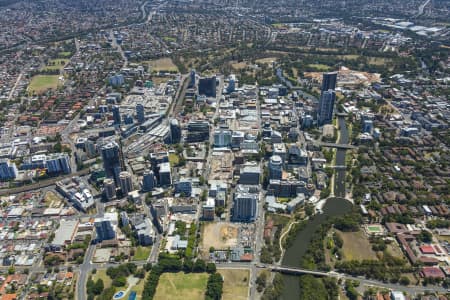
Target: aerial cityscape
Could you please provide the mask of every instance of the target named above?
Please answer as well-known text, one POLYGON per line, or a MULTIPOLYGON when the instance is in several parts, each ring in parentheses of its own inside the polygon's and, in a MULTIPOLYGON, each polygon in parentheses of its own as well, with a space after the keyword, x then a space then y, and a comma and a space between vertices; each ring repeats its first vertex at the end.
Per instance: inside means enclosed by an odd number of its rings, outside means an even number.
POLYGON ((0 0, 0 300, 50 299, 55 300, 221 300, 357 300, 450 300, 450 0, 278 0, 110 0, 0 0))

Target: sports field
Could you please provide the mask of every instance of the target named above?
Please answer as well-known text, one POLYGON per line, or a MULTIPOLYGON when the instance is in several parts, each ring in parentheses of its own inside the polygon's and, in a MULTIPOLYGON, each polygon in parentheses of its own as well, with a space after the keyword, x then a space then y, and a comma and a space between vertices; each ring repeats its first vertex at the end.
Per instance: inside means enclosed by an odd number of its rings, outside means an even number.
POLYGON ((49 89, 55 89, 58 87, 59 81, 59 76, 57 75, 35 75, 32 79, 28 87, 28 92, 31 93, 35 92, 36 93, 42 93, 49 89))
POLYGON ((156 300, 164 300, 168 299, 175 300, 191 300, 204 299, 204 296, 209 275, 210 274, 204 273, 190 273, 186 274, 182 272, 176 273, 165 273, 160 276, 158 284, 154 298, 156 300))

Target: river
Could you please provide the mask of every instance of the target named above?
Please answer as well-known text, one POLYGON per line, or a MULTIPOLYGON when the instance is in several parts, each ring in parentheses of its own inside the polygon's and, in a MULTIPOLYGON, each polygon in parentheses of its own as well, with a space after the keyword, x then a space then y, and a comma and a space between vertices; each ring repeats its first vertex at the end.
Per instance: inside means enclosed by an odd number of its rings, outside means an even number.
MULTIPOLYGON (((334 193, 336 197, 340 197, 345 198, 345 184, 346 170, 341 168, 335 170, 335 178, 334 193)), ((345 120, 343 116, 338 116, 338 122, 340 134, 338 144, 348 144, 349 139, 347 127, 345 123, 345 120)), ((336 166, 345 166, 346 149, 336 149, 336 166)))
MULTIPOLYGON (((315 216, 308 223, 305 228, 298 233, 291 247, 286 250, 282 262, 282 266, 300 267, 300 261, 307 249, 314 234, 319 226, 330 217, 342 215, 351 211, 352 205, 348 200, 344 199, 345 195, 345 178, 346 170, 341 168, 336 170, 335 175, 335 193, 336 197, 328 199, 323 208, 323 213, 315 216)), ((299 276, 283 275, 284 281, 284 288, 281 300, 290 300, 297 299, 300 291, 299 276)), ((344 116, 338 116, 338 122, 340 134, 338 143, 343 144, 348 144, 349 138, 344 116)), ((336 166, 345 166, 346 149, 338 149, 336 152, 336 166)))
MULTIPOLYGON (((313 235, 319 226, 330 217, 342 215, 350 211, 353 205, 348 201, 342 198, 329 198, 323 208, 323 213, 316 215, 313 219, 309 221, 305 228, 298 233, 291 247, 287 249, 282 261, 282 265, 285 266, 300 267, 300 260, 306 252, 308 245, 309 245, 313 235)), ((299 284, 299 276, 283 275, 284 281, 284 290, 281 299, 286 300, 298 299, 300 289, 299 284)))

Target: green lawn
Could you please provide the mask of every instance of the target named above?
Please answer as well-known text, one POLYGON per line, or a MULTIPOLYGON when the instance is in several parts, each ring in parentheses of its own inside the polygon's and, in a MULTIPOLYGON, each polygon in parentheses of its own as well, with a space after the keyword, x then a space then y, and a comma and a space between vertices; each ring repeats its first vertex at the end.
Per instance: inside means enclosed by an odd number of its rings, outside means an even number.
POLYGON ((44 92, 49 89, 56 89, 58 86, 59 82, 59 76, 57 75, 37 75, 32 78, 32 79, 28 87, 28 91, 31 93, 33 92, 40 93, 44 92))
POLYGON ((308 67, 315 69, 317 71, 327 71, 331 68, 330 67, 324 64, 309 64, 308 67))
POLYGON ((206 290, 207 281, 209 276, 207 273, 192 273, 186 274, 182 272, 177 273, 165 273, 161 275, 158 284, 155 295, 154 296, 154 300, 164 300, 168 299, 175 300, 191 300, 204 299, 204 294, 206 290))
POLYGON ((167 36, 166 36, 162 38, 164 39, 163 40, 167 42, 176 42, 176 38, 171 37, 167 36))
POLYGON ((286 27, 286 25, 281 23, 272 23, 274 24, 270 24, 275 28, 280 29, 286 27))
POLYGON ((179 161, 179 157, 178 155, 174 153, 170 153, 169 156, 169 161, 171 166, 173 167, 178 165, 179 161))
POLYGON ((106 269, 101 269, 97 270, 96 274, 94 274, 93 273, 92 278, 95 283, 98 279, 102 279, 103 283, 104 283, 104 287, 106 288, 111 286, 112 282, 111 278, 106 274, 106 269))
POLYGON ((148 256, 149 256, 151 251, 151 247, 147 247, 139 246, 136 249, 134 257, 133 255, 133 260, 136 261, 147 260, 148 256))
POLYGON ((277 202, 282 203, 286 203, 290 201, 290 198, 286 197, 277 197, 277 202))
POLYGON ((67 51, 62 51, 64 52, 59 52, 58 55, 59 57, 66 58, 70 57, 72 54, 71 52, 67 51))
MULTIPOLYGON (((132 291, 136 291, 137 295, 136 299, 142 299, 142 292, 144 288, 145 280, 146 279, 139 279, 133 278, 133 280, 137 282, 134 286, 130 287, 130 288, 127 293, 122 299, 128 299, 128 297, 131 293, 132 291)), ((112 283, 112 281, 110 277, 106 274, 106 269, 98 269, 96 273, 97 274, 92 274, 92 278, 95 283, 98 279, 102 279, 105 288, 111 287, 112 283)), ((123 290, 121 291, 126 291, 128 288, 129 283, 127 283, 126 286, 122 287, 115 287, 115 291, 117 292, 123 290)))

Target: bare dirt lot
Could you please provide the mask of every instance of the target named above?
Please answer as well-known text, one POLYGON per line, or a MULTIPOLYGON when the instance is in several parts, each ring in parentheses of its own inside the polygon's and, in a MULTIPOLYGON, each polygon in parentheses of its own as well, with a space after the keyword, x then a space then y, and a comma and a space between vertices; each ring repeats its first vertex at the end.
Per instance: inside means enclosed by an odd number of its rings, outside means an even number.
POLYGON ((201 247, 204 252, 208 252, 211 247, 217 250, 225 250, 229 247, 233 247, 237 245, 238 231, 238 227, 237 225, 225 222, 215 223, 205 224, 203 227, 202 242, 201 247))

